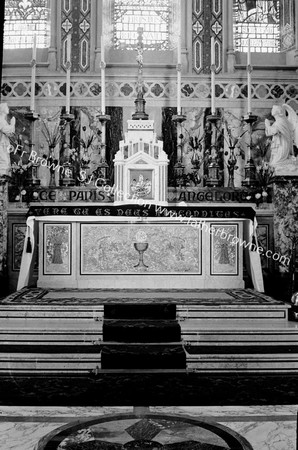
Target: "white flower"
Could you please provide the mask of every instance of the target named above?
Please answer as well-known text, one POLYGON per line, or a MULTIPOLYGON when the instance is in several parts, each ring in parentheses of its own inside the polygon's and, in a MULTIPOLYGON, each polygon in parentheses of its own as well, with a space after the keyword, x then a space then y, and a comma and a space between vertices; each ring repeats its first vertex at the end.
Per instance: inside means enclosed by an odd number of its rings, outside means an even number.
POLYGON ((21 192, 21 195, 25 195, 26 194, 26 190, 23 189, 21 192))
POLYGON ((33 198, 38 198, 38 193, 37 192, 33 192, 32 196, 33 194, 33 198))
POLYGON ((269 194, 265 191, 263 191, 262 194, 263 197, 267 197, 268 195, 269 194))
POLYGON ((250 200, 251 198, 251 196, 249 195, 245 197, 247 198, 245 199, 250 200))
POLYGON ((260 193, 256 193, 255 196, 256 199, 260 199, 261 198, 261 194, 260 193))
POLYGON ((20 196, 18 194, 15 198, 16 201, 19 201, 20 200, 20 196))

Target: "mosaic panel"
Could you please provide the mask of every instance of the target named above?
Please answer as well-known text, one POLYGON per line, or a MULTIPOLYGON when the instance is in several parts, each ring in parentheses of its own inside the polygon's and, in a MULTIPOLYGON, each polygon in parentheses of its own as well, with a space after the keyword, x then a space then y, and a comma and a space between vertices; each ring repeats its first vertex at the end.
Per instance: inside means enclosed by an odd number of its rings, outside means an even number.
POLYGON ((62 46, 61 52, 62 60, 62 66, 66 69, 66 43, 68 35, 72 36, 71 45, 71 52, 72 72, 86 72, 90 67, 90 44, 91 12, 91 4, 90 0, 69 0, 63 0, 61 4, 61 24, 62 46))
POLYGON ((155 450, 159 449, 170 450, 226 450, 239 449, 252 450, 252 448, 243 437, 232 431, 229 428, 205 421, 192 420, 182 417, 159 415, 152 416, 148 414, 143 418, 138 418, 128 414, 112 418, 108 421, 104 419, 95 419, 81 424, 80 428, 71 424, 64 430, 46 437, 47 446, 59 450, 101 450, 150 449, 155 450))
POLYGON ((44 224, 44 275, 71 275, 71 224, 44 224))
POLYGON ((94 275, 102 273, 136 273, 141 272, 150 274, 168 273, 201 274, 201 238, 198 229, 180 225, 167 225, 163 226, 157 225, 115 225, 81 224, 81 274, 89 274, 94 275))
POLYGON ((226 225, 217 223, 210 226, 215 230, 211 237, 211 249, 210 253, 211 263, 211 275, 223 275, 227 276, 232 275, 238 275, 239 271, 238 262, 238 248, 233 239, 239 237, 238 225, 237 224, 226 226, 226 225))
POLYGON ((210 1, 198 0, 193 0, 192 25, 193 57, 193 67, 196 73, 210 73, 210 68, 211 50, 210 45, 211 41, 211 37, 214 37, 215 53, 215 60, 216 72, 220 72, 222 68, 222 0, 214 0, 210 1))

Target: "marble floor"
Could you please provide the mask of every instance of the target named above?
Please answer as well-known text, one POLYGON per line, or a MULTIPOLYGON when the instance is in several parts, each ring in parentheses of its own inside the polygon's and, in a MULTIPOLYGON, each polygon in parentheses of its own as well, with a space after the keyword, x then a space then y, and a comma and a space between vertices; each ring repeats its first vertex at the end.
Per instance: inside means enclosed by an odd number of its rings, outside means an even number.
MULTIPOLYGON (((150 407, 150 413, 154 413, 184 417, 190 417, 200 420, 210 420, 226 427, 239 434, 246 439, 254 450, 296 450, 296 429, 298 405, 282 406, 249 406, 227 407, 223 406, 213 407, 150 407)), ((126 413, 135 413, 139 415, 148 412, 148 408, 117 407, 9 407, 1 406, 0 411, 0 450, 36 450, 40 439, 54 430, 64 425, 80 420, 91 420, 97 417, 126 413)))

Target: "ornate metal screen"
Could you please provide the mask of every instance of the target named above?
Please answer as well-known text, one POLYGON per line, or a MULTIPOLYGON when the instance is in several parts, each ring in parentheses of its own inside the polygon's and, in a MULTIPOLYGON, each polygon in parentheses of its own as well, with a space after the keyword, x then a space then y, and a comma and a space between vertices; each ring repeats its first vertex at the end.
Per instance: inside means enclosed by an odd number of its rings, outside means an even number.
POLYGON ((172 0, 153 0, 149 1, 141 0, 114 0, 113 23, 114 21, 114 45, 116 49, 121 49, 130 50, 136 48, 138 37, 137 28, 143 28, 143 41, 144 49, 151 50, 167 50, 169 47, 169 34, 172 0))
POLYGON ((10 49, 21 48, 28 48, 32 47, 33 40, 33 36, 36 32, 37 40, 37 47, 41 48, 45 48, 49 46, 50 26, 48 0, 5 0, 5 14, 4 37, 4 48, 10 49))
POLYGON ((246 52, 248 47, 248 37, 250 40, 251 51, 255 52, 264 53, 277 52, 291 48, 294 44, 294 0, 234 0, 234 38, 235 50, 246 52))

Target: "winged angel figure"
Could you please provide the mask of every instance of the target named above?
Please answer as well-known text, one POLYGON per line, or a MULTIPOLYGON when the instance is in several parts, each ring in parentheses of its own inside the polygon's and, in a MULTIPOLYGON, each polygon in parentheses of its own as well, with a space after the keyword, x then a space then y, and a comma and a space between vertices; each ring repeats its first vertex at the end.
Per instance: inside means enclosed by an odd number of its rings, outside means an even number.
POLYGON ((277 174, 281 174, 286 175, 287 173, 298 172, 298 168, 296 164, 296 159, 293 154, 293 145, 298 146, 298 117, 293 109, 287 103, 282 105, 273 105, 271 113, 275 120, 272 125, 268 119, 265 120, 265 134, 272 137, 271 146, 271 157, 269 162, 271 166, 275 168, 277 174))

